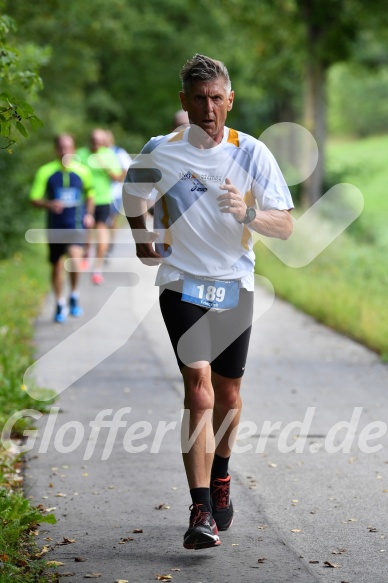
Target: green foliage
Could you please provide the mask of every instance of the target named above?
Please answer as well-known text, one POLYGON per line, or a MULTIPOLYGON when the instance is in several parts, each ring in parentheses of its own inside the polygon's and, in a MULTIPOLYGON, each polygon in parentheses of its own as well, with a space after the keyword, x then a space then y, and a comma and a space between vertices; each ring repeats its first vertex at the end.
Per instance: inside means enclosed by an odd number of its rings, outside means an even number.
MULTIPOLYGON (((32 322, 41 306, 40 298, 48 289, 48 273, 43 249, 30 250, 25 243, 23 254, 16 254, 10 260, 0 262, 0 304, 2 308, 0 320, 0 434, 6 421, 13 413, 25 409, 33 409, 44 412, 49 406, 48 401, 40 402, 30 398, 22 383, 25 370, 32 363, 34 347, 32 342, 33 330, 32 322)), ((44 515, 37 509, 32 507, 19 491, 14 490, 15 485, 12 476, 20 476, 16 472, 20 461, 12 456, 0 446, 0 583, 7 583, 13 581, 20 583, 31 583, 48 581, 49 577, 45 575, 45 561, 39 559, 32 532, 38 523, 55 523, 55 515, 44 515)), ((23 430, 32 427, 31 418, 24 418, 17 422, 13 429, 13 437, 21 436, 23 430)))
POLYGON ((386 98, 388 85, 388 65, 377 68, 368 68, 355 64, 346 64, 342 63, 332 68, 329 77, 329 93, 330 97, 329 118, 329 125, 332 134, 352 135, 362 137, 388 131, 388 102, 386 98))
MULTIPOLYGON (((149 0, 135 3, 127 0, 63 2, 56 0, 34 3, 4 0, 6 16, 4 32, 18 49, 19 67, 22 71, 37 71, 37 64, 45 87, 35 105, 36 115, 45 123, 38 133, 30 135, 27 148, 21 149, 18 161, 2 160, 0 152, 0 170, 4 172, 0 195, 5 204, 4 214, 0 218, 0 247, 5 255, 11 253, 22 238, 29 186, 36 168, 52 159, 52 137, 63 130, 75 134, 78 147, 86 143, 91 129, 97 126, 113 129, 117 143, 135 155, 150 136, 166 133, 172 129, 173 114, 180 106, 178 95, 180 89, 179 70, 186 59, 198 51, 224 60, 228 66, 236 96, 234 106, 228 118, 228 124, 257 137, 273 123, 280 121, 299 121, 303 119, 305 69, 309 57, 321 59, 326 65, 356 56, 360 63, 380 62, 384 54, 384 25, 388 12, 383 10, 387 0, 376 0, 373 12, 367 0, 313 0, 266 0, 254 3, 248 0, 149 0), (312 52, 308 41, 309 25, 316 34, 312 52), (19 30, 13 30, 15 21, 19 30)), ((368 81, 369 93, 379 91, 381 99, 365 98, 366 91, 354 90, 357 100, 349 98, 345 78, 335 85, 342 85, 337 100, 329 99, 337 128, 357 124, 372 127, 373 111, 377 112, 374 127, 386 116, 385 79, 383 74, 376 82, 368 81), (369 115, 357 115, 360 108, 369 115)), ((31 110, 15 107, 8 114, 19 115, 23 119, 13 118, 16 136, 31 130, 31 110)), ((8 62, 17 57, 11 51, 8 62)), ((21 102, 26 101, 21 94, 16 96, 21 102)))
POLYGON ((10 491, 5 488, 0 488, 0 546, 1 550, 0 559, 1 563, 0 572, 0 583, 7 583, 12 580, 18 583, 33 583, 37 581, 48 581, 49 579, 44 575, 45 563, 42 559, 38 559, 38 551, 33 540, 33 530, 38 524, 43 523, 55 524, 56 520, 53 514, 43 515, 37 508, 33 508, 30 503, 21 493, 10 491))
POLYGON ((271 280, 277 294, 320 321, 336 330, 353 338, 382 355, 388 353, 388 340, 387 336, 388 310, 386 299, 386 291, 388 283, 386 272, 386 251, 372 245, 362 244, 347 235, 343 235, 328 248, 308 266, 300 269, 294 269, 286 266, 265 249, 256 249, 257 264, 256 271, 271 280))
POLYGON ((3 527, 8 526, 19 530, 19 532, 27 529, 40 523, 46 523, 55 524, 56 520, 53 514, 42 515, 40 511, 35 508, 32 508, 28 500, 27 500, 20 494, 16 494, 13 498, 13 504, 9 505, 9 492, 4 488, 0 488, 0 509, 1 523, 3 527))
POLYGON ((0 217, 0 260, 10 256, 19 249, 25 235, 26 227, 31 219, 32 213, 31 205, 27 201, 28 185, 25 181, 29 179, 28 167, 23 157, 24 150, 21 143, 18 148, 11 154, 6 151, 0 149, 0 173, 2 178, 0 182, 0 196, 2 203, 0 217))
POLYGON ((379 353, 385 358, 388 353, 388 305, 386 301, 388 278, 386 263, 388 240, 386 225, 388 214, 388 201, 385 195, 388 173, 386 154, 388 147, 388 136, 381 136, 363 140, 328 143, 328 168, 332 179, 351 183, 360 189, 364 198, 364 209, 361 215, 348 229, 308 266, 298 269, 287 267, 262 246, 256 246, 257 272, 269 278, 277 293, 307 313, 337 330, 350 336, 379 353))
POLYGON ((0 78, 2 90, 0 92, 0 149, 9 149, 17 140, 16 135, 22 135, 24 139, 28 137, 28 128, 35 131, 42 126, 42 122, 35 113, 33 108, 25 99, 26 95, 33 94, 42 87, 42 82, 37 72, 38 68, 46 58, 43 52, 28 44, 17 50, 9 41, 8 37, 17 30, 15 21, 7 15, 0 15, 0 78), (26 128, 26 121, 29 125, 26 128))
MULTIPOLYGON (((49 403, 36 401, 29 396, 23 385, 23 375, 28 366, 32 363, 33 355, 33 345, 32 340, 33 330, 32 323, 41 305, 40 300, 44 291, 48 289, 48 275, 46 261, 42 249, 32 251, 26 248, 23 255, 19 254, 15 255, 10 260, 0 262, 0 304, 2 308, 0 319, 0 433, 8 417, 17 411, 30 408, 44 411, 48 409, 49 403)), ((31 419, 22 418, 15 426, 14 431, 20 433, 26 428, 31 426, 31 419)))
POLYGON ((349 232, 358 241, 373 243, 386 251, 388 247, 388 232, 387 228, 388 206, 388 199, 386 195, 386 186, 388 178, 387 170, 386 153, 388 146, 388 136, 375 136, 360 140, 334 141, 329 143, 327 160, 329 168, 334 172, 342 172, 343 181, 352 183, 361 190, 364 197, 364 207, 363 212, 357 221, 350 227, 349 232))

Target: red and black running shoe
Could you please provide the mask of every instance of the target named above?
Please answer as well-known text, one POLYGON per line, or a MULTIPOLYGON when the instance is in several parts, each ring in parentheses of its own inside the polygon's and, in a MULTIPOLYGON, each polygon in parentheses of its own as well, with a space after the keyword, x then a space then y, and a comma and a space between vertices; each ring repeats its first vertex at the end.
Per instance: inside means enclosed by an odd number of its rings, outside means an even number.
POLYGON ((212 514, 219 531, 225 531, 230 527, 233 521, 233 506, 230 497, 230 476, 228 475, 226 479, 219 478, 212 480, 210 486, 210 492, 212 507, 212 514))
POLYGON ((212 514, 208 511, 204 505, 200 504, 193 504, 190 508, 191 512, 189 528, 184 535, 184 541, 183 546, 187 549, 191 549, 198 550, 220 545, 217 526, 212 514))

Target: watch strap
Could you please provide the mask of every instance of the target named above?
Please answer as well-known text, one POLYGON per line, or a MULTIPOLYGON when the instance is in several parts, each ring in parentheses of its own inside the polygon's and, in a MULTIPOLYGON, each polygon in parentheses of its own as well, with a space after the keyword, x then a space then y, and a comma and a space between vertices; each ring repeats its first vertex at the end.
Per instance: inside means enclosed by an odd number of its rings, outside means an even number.
POLYGON ((248 224, 253 221, 256 217, 256 211, 254 207, 247 207, 244 219, 241 221, 237 221, 241 224, 248 224))

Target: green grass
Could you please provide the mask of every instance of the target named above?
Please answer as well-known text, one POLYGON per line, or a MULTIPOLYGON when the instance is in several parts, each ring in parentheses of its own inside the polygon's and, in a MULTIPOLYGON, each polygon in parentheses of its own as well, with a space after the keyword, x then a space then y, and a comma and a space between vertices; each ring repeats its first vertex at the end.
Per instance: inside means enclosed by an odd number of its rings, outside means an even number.
POLYGON ((341 181, 352 183, 360 189, 364 198, 364 209, 360 217, 335 241, 307 266, 295 269, 286 266, 261 244, 255 246, 257 262, 256 271, 269 279, 275 287, 276 293, 325 324, 351 337, 380 354, 383 360, 388 360, 388 304, 387 300, 388 278, 387 260, 388 244, 388 197, 385 191, 388 183, 388 165, 385 158, 388 147, 388 135, 361 140, 336 142, 329 144, 327 157, 329 170, 336 174, 341 174, 341 181))
MULTIPOLYGON (((6 421, 14 412, 26 408, 33 408, 42 410, 46 405, 29 397, 23 384, 23 376, 26 369, 33 362, 33 320, 40 310, 43 298, 48 289, 49 279, 46 259, 42 248, 37 247, 32 250, 27 246, 22 253, 17 253, 12 258, 0 262, 0 304, 2 308, 0 314, 0 431, 6 421)), ((16 425, 15 430, 22 430, 26 421, 20 420, 16 425)))
POLYGON ((330 170, 341 172, 344 181, 346 180, 358 187, 363 194, 365 204, 363 212, 358 222, 359 226, 358 235, 368 242, 376 243, 380 246, 388 246, 388 231, 387 227, 388 213, 388 201, 387 190, 388 168, 387 154, 388 148, 388 136, 377 136, 360 140, 348 141, 335 141, 329 144, 327 150, 327 165, 330 170))
MULTIPOLYGON (((31 248, 24 244, 21 252, 0 263, 0 432, 11 415, 20 410, 30 408, 45 412, 51 404, 47 401, 41 402, 30 398, 23 385, 23 376, 26 369, 33 361, 33 321, 41 307, 43 297, 48 290, 49 280, 45 249, 38 246, 31 248)), ((23 583, 51 581, 51 576, 46 574, 46 565, 34 543, 33 532, 39 522, 55 522, 55 517, 51 515, 43 516, 39 509, 32 507, 21 491, 22 477, 20 458, 11 454, 0 444, 0 583, 8 583, 12 581, 23 583)), ((13 437, 21 436, 24 429, 31 428, 31 419, 27 418, 16 422, 13 431, 13 437)))

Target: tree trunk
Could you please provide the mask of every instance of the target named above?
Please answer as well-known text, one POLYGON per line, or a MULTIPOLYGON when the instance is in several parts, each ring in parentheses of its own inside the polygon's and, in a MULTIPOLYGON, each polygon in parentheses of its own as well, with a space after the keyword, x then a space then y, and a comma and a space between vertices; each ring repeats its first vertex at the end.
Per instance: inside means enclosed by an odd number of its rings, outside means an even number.
MULTIPOLYGON (((325 66, 316 59, 311 57, 307 65, 304 113, 304 126, 311 132, 315 139, 318 147, 319 155, 317 166, 314 171, 303 184, 302 193, 302 204, 306 207, 312 206, 319 198, 322 195, 325 164, 325 145, 327 129, 326 126, 326 116, 327 112, 326 101, 326 85, 327 71, 325 66)), ((309 153, 306 153, 307 159, 309 158, 309 153)))

